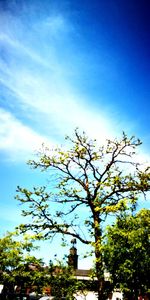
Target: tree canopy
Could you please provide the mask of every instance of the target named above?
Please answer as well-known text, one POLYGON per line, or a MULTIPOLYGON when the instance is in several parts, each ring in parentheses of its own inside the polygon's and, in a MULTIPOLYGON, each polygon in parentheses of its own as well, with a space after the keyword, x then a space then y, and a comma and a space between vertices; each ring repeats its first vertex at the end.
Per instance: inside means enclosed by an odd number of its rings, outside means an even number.
POLYGON ((29 161, 29 165, 35 169, 39 169, 47 172, 48 182, 47 186, 35 187, 31 190, 24 188, 18 187, 18 193, 17 197, 20 202, 24 204, 23 215, 32 217, 30 222, 20 225, 21 232, 32 230, 39 236, 50 239, 57 234, 61 234, 63 238, 68 235, 79 240, 84 244, 92 245, 96 260, 96 274, 99 281, 99 299, 103 297, 103 284, 104 278, 103 273, 102 248, 101 250, 102 240, 102 222, 106 220, 107 216, 111 214, 116 214, 127 209, 134 209, 137 201, 141 193, 145 194, 150 188, 150 171, 149 167, 141 168, 139 163, 134 158, 137 149, 141 144, 140 140, 134 137, 128 138, 124 132, 120 139, 108 140, 104 145, 100 145, 96 140, 92 140, 87 137, 85 133, 82 134, 76 129, 73 137, 67 137, 67 146, 50 149, 44 146, 39 153, 36 160, 29 161))
POLYGON ((85 295, 92 282, 92 278, 88 283, 88 284, 82 281, 83 280, 78 280, 75 275, 75 270, 71 267, 73 266, 68 266, 68 265, 66 261, 67 260, 61 261, 57 259, 57 260, 53 262, 51 260, 50 262, 48 270, 49 277, 47 281, 48 285, 52 286, 51 287, 51 292, 54 297, 55 300, 66 299, 71 300, 76 298, 73 296, 79 292, 85 295))
MULTIPOLYGON (((33 239, 26 235, 21 239, 19 238, 17 233, 7 232, 4 237, 0 238, 0 282, 3 286, 2 293, 4 299, 8 299, 9 296, 12 299, 16 299, 15 294, 21 295, 24 294, 24 295, 34 291, 35 294, 52 294, 56 300, 64 297, 69 300, 74 298, 74 294, 78 291, 86 293, 88 286, 81 281, 77 280, 75 276, 74 269, 67 264, 65 256, 63 261, 58 260, 50 261, 49 266, 45 266, 42 259, 38 259, 29 252, 37 248, 34 245, 34 239, 33 239)), ((91 283, 89 280, 89 284, 91 283)))
POLYGON ((136 297, 141 293, 143 294, 150 289, 149 277, 150 279, 150 210, 143 209, 134 215, 125 214, 118 218, 113 226, 108 226, 107 230, 105 243, 104 248, 104 258, 106 266, 110 274, 114 287, 120 287, 123 292, 128 295, 129 300, 129 294, 136 297))
POLYGON ((3 290, 4 293, 13 293, 16 285, 21 287, 23 289, 28 286, 38 285, 40 281, 40 277, 42 276, 41 267, 43 263, 41 259, 38 259, 34 256, 29 253, 36 248, 33 244, 33 239, 26 235, 21 239, 19 238, 17 233, 7 232, 5 236, 0 239, 0 282, 4 285, 3 290), (33 265, 37 266, 36 267, 36 271, 34 268, 29 268, 33 265))

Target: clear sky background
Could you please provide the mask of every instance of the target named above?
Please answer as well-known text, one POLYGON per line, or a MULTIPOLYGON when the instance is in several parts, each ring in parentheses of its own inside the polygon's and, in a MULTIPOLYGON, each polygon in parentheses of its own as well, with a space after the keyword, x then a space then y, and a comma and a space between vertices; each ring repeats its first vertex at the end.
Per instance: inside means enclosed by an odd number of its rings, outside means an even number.
MULTIPOLYGON (((0 0, 0 179, 0 232, 1 236, 7 230, 11 230, 22 221, 21 208, 14 198, 17 185, 28 187, 44 183, 43 175, 29 169, 26 162, 40 146, 42 142, 53 144, 62 144, 65 134, 72 134, 75 127, 85 130, 89 136, 104 140, 105 138, 119 136, 123 130, 130 135, 135 135, 143 141, 142 151, 141 155, 145 160, 149 160, 150 154, 150 133, 149 128, 150 120, 150 0, 94 0, 90 1, 80 0, 0 0)), ((48 244, 41 251, 39 256, 50 257, 59 250, 55 242, 55 248, 48 244)), ((141 206, 150 207, 149 202, 142 202, 141 206)))

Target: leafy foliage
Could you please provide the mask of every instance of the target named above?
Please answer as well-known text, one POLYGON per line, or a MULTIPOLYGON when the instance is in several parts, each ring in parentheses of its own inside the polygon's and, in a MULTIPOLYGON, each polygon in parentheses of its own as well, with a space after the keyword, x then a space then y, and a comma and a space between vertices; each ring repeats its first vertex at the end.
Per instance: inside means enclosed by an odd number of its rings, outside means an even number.
POLYGON ((24 292, 28 289, 37 293, 37 294, 45 292, 52 293, 56 300, 62 297, 69 300, 74 299, 74 295, 77 291, 86 292, 87 286, 76 278, 74 270, 65 263, 58 260, 54 263, 50 262, 49 267, 45 267, 41 259, 37 259, 33 256, 30 255, 30 251, 36 248, 33 244, 32 239, 26 235, 23 240, 19 240, 17 233, 12 233, 8 232, 4 237, 0 239, 0 283, 4 285, 3 290, 3 296, 6 296, 6 300, 9 295, 13 295, 15 286, 18 286, 20 293, 24 292))
POLYGON ((39 285, 41 280, 42 272, 41 273, 42 260, 38 259, 31 255, 30 256, 30 251, 36 248, 33 244, 33 240, 29 236, 25 235, 24 239, 20 240, 16 231, 15 233, 8 232, 5 236, 0 239, 0 280, 4 287, 4 292, 14 292, 14 286, 17 285, 23 289, 28 286, 39 285))
POLYGON ((149 283, 150 273, 150 210, 143 209, 135 215, 129 215, 125 214, 122 216, 117 218, 116 222, 113 226, 109 226, 107 229, 106 239, 105 243, 104 250, 105 263, 110 273, 115 287, 118 286, 126 293, 138 294, 140 292, 146 292, 150 287, 149 283))
POLYGON ((102 244, 102 222, 106 220, 107 216, 111 214, 117 214, 128 209, 134 210, 138 198, 141 193, 145 194, 150 188, 150 168, 140 169, 140 164, 134 161, 134 157, 137 147, 141 145, 140 140, 134 137, 128 138, 124 132, 120 140, 108 140, 106 144, 98 146, 96 140, 90 140, 85 133, 80 134, 76 128, 73 138, 68 137, 66 138, 70 145, 69 149, 63 148, 49 149, 44 146, 38 154, 38 159, 29 161, 29 165, 35 169, 41 169, 41 171, 47 171, 49 178, 49 184, 45 187, 35 187, 30 191, 24 188, 18 187, 18 192, 17 199, 24 205, 23 216, 31 216, 31 221, 25 224, 20 225, 21 232, 32 230, 37 234, 46 239, 52 239, 56 234, 76 238, 86 245, 92 245, 96 260, 96 274, 100 283, 99 290, 99 298, 102 298, 103 282, 103 266, 101 246, 102 244))
POLYGON ((50 274, 48 281, 48 283, 51 287, 51 292, 54 297, 54 299, 58 300, 64 297, 64 299, 69 300, 75 299, 74 294, 79 291, 83 292, 81 293, 86 293, 87 287, 87 285, 81 281, 78 280, 75 275, 75 270, 70 267, 69 267, 63 262, 58 260, 54 263, 50 262, 49 268, 48 270, 48 274, 50 274))

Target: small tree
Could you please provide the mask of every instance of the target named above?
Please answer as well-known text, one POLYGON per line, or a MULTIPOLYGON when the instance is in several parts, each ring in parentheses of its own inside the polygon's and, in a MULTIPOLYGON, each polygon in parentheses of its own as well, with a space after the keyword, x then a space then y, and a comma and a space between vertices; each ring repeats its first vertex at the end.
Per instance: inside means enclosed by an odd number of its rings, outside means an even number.
POLYGON ((126 294, 128 299, 131 297, 132 300, 134 295, 137 298, 140 291, 143 295, 150 287, 149 279, 150 277, 150 210, 143 209, 135 215, 129 215, 125 214, 122 216, 117 218, 116 223, 112 226, 108 226, 107 231, 106 238, 104 248, 104 258, 106 266, 109 271, 110 272, 114 287, 119 287, 126 294))
POLYGON ((42 275, 42 267, 41 269, 42 261, 36 258, 29 253, 36 248, 33 244, 33 240, 29 236, 25 236, 21 241, 18 237, 18 234, 10 232, 8 232, 5 236, 0 239, 0 283, 3 284, 3 293, 7 295, 9 293, 14 293, 14 288, 16 285, 20 287, 22 291, 29 286, 38 285, 40 280, 39 279, 42 275), (37 267, 34 269, 29 267, 34 264, 37 267))
POLYGON ((75 270, 71 267, 66 264, 66 262, 62 261, 56 260, 56 262, 50 262, 48 270, 49 277, 47 277, 47 283, 51 288, 51 292, 54 297, 54 299, 58 300, 62 299, 71 300, 75 299, 74 295, 79 291, 83 293, 85 293, 87 290, 89 286, 82 281, 77 279, 75 275, 75 270))
POLYGON ((102 251, 101 245, 103 236, 102 225, 108 215, 112 213, 115 214, 120 211, 124 211, 128 207, 134 207, 140 194, 144 193, 150 189, 150 174, 149 167, 141 171, 139 164, 134 162, 134 155, 137 147, 141 145, 140 141, 134 137, 128 138, 124 133, 120 140, 107 141, 106 145, 98 146, 96 140, 90 140, 85 133, 81 134, 76 130, 73 138, 67 137, 67 142, 71 143, 69 150, 58 148, 50 150, 45 147, 38 154, 38 159, 29 161, 29 165, 36 169, 37 168, 47 172, 49 179, 49 183, 47 187, 35 187, 30 191, 24 188, 18 187, 18 193, 17 198, 26 206, 23 211, 23 215, 32 217, 31 222, 20 226, 22 231, 32 230, 36 233, 42 232, 44 238, 51 238, 58 234, 62 234, 62 236, 71 236, 82 242, 83 244, 92 246, 96 261, 96 275, 99 283, 98 288, 99 299, 104 299, 104 275, 102 251), (83 206, 83 214, 80 213, 83 206))

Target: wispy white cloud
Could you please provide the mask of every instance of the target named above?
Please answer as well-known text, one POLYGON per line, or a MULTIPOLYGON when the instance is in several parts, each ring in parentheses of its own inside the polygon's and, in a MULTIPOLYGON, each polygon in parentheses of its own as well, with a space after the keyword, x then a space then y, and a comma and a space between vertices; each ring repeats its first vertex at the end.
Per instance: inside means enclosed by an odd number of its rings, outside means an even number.
MULTIPOLYGON (((82 129, 87 131, 96 137, 101 137, 102 139, 111 134, 111 129, 112 125, 110 121, 102 111, 100 112, 92 111, 91 107, 87 105, 87 99, 76 90, 65 76, 69 71, 65 68, 63 64, 59 63, 53 51, 49 48, 50 53, 47 60, 33 47, 29 47, 26 45, 28 40, 28 33, 26 37, 26 42, 23 40, 19 41, 10 27, 10 32, 2 33, 0 40, 3 45, 9 50, 11 58, 10 61, 0 61, 0 81, 16 99, 16 111, 20 103, 26 111, 34 111, 32 118, 34 122, 36 114, 41 114, 40 124, 42 128, 42 123, 49 125, 51 121, 59 132, 63 135, 67 133, 71 133, 73 129, 78 126, 82 129), (11 51, 15 49, 15 54, 11 51)), ((59 36, 61 30, 66 33, 67 29, 67 24, 63 18, 57 15, 55 19, 54 16, 46 20, 43 26, 50 27, 50 33, 53 37, 55 30, 55 36, 59 36)), ((39 30, 37 27, 37 33, 39 30)))
POLYGON ((19 55, 24 56, 24 55, 33 60, 37 63, 38 63, 46 67, 47 65, 47 64, 44 58, 43 58, 34 51, 31 48, 24 45, 20 42, 17 39, 17 38, 9 36, 9 35, 4 33, 0 33, 0 42, 6 47, 10 49, 10 48, 16 52, 18 52, 19 55))
MULTIPOLYGON (((118 134, 124 126, 116 121, 116 115, 112 116, 102 109, 99 111, 90 104, 86 95, 82 95, 73 85, 68 76, 70 72, 65 63, 61 61, 58 52, 56 40, 64 40, 63 47, 69 47, 69 37, 66 44, 66 36, 72 30, 72 25, 60 14, 50 16, 29 25, 14 17, 9 15, 10 25, 1 22, 0 35, 0 46, 2 47, 5 58, 1 57, 0 62, 0 81, 3 86, 9 90, 9 96, 8 102, 15 98, 15 110, 20 116, 20 121, 6 110, 0 109, 1 126, 0 133, 0 149, 6 152, 9 157, 13 156, 19 159, 34 149, 37 149, 42 142, 49 139, 51 135, 49 128, 56 128, 60 136, 71 133, 75 127, 79 127, 81 130, 85 130, 91 137, 97 138, 103 141, 107 138, 118 134), (25 115, 29 113, 32 120, 32 124, 37 123, 37 132, 29 127, 27 117, 21 123, 21 109, 25 115), (7 58, 5 51, 9 54, 7 58), (43 134, 45 127, 47 131, 43 134), (34 39, 32 44, 31 36, 34 39), (27 30, 31 26, 31 31, 27 30)), ((7 19, 7 13, 3 18, 7 19)), ((129 123, 127 130, 131 125, 129 123)))
MULTIPOLYGON (((15 70, 13 71, 14 76, 6 79, 2 79, 4 84, 11 90, 13 94, 15 94, 19 102, 25 106, 29 110, 34 110, 36 115, 36 112, 41 113, 41 125, 42 123, 42 115, 43 117, 43 121, 46 125, 52 120, 55 125, 58 129, 63 135, 73 130, 73 128, 78 127, 82 129, 87 131, 93 136, 101 138, 103 140, 107 137, 111 136, 114 131, 112 124, 113 120, 109 119, 103 112, 97 112, 93 109, 86 103, 86 99, 83 98, 77 93, 67 86, 66 82, 62 81, 57 78, 57 85, 54 81, 53 75, 50 84, 46 78, 44 79, 37 75, 31 73, 26 70, 19 72, 19 69, 15 74, 15 70)), ((33 117, 34 120, 34 114, 33 117)))
POLYGON ((33 130, 18 120, 10 113, 2 109, 0 109, 0 124, 1 122, 0 131, 0 151, 7 154, 9 158, 10 159, 14 161, 22 160, 26 160, 28 158, 33 154, 35 150, 39 149, 42 143, 44 142, 47 144, 52 144, 43 136, 41 136, 33 130))

